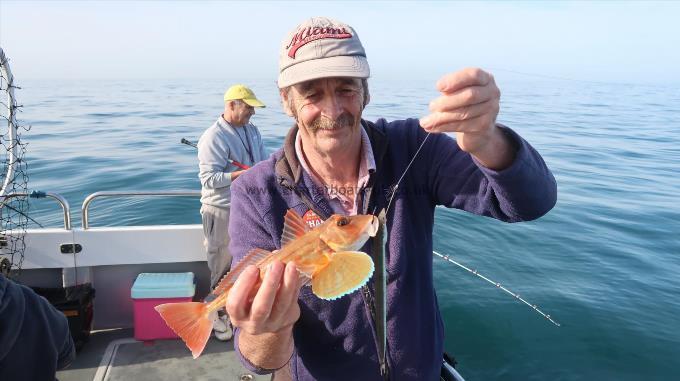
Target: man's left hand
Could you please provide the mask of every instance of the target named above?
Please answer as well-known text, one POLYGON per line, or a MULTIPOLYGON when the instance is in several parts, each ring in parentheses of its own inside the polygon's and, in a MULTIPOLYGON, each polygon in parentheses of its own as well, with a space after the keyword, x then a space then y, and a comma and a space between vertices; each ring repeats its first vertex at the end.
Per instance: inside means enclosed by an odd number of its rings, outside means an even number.
POLYGON ((435 85, 442 95, 430 102, 429 108, 432 113, 420 119, 420 124, 426 131, 435 133, 442 132, 455 132, 458 145, 464 151, 473 155, 485 166, 496 169, 504 168, 510 165, 514 157, 510 144, 502 132, 495 124, 499 109, 500 92, 491 74, 477 68, 469 68, 443 76, 435 85))

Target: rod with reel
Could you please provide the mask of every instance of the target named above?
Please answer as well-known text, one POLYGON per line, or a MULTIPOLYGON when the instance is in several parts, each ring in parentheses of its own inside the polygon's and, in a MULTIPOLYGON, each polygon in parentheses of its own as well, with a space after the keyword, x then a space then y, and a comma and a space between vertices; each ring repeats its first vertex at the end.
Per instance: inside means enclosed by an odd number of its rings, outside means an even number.
MULTIPOLYGON (((448 255, 443 255, 433 250, 433 253, 441 258, 462 268, 488 282, 494 285, 498 288, 509 294, 533 309, 556 326, 561 327, 560 323, 556 322, 551 316, 541 311, 535 304, 531 304, 524 299, 518 294, 511 291, 503 286, 499 283, 493 281, 474 270, 472 270, 450 258, 448 255)), ((397 182, 392 188, 385 214, 386 215, 392 203, 392 201, 398 189, 399 185, 403 179, 430 135, 429 131, 426 136, 415 153, 397 182)))
POLYGON ((476 269, 474 270, 469 268, 454 260, 450 258, 450 256, 441 254, 435 251, 433 251, 434 254, 446 261, 453 264, 486 281, 492 284, 503 291, 509 294, 518 300, 530 307, 545 318, 555 325, 559 327, 562 325, 554 320, 550 315, 543 312, 534 304, 530 303, 524 299, 517 293, 511 291, 498 282, 496 282, 479 273, 476 269))
MULTIPOLYGON (((250 168, 250 166, 246 165, 234 160, 227 158, 227 161, 231 164, 240 168, 244 170, 246 170, 250 168)), ((180 139, 180 143, 188 145, 195 148, 198 148, 196 144, 184 138, 180 139)))

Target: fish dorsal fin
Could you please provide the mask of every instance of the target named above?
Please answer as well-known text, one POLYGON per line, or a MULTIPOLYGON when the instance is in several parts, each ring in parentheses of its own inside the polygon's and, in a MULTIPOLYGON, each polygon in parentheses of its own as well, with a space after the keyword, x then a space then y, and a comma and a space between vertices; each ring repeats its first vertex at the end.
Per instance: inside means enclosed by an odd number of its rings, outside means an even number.
POLYGON ((293 209, 289 209, 285 216, 284 227, 281 242, 282 247, 286 245, 297 238, 305 234, 309 230, 303 220, 293 209))
POLYGON ((226 274, 212 292, 215 295, 219 295, 231 287, 235 282, 238 277, 243 271, 247 267, 250 265, 255 265, 272 254, 270 252, 263 249, 255 248, 248 252, 248 254, 226 274))

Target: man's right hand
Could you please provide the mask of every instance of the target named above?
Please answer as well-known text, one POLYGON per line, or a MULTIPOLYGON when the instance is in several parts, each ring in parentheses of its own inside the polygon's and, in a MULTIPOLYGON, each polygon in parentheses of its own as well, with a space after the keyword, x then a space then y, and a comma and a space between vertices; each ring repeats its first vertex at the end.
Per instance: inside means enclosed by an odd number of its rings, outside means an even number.
POLYGON ((239 348, 242 354, 252 363, 263 368, 270 369, 280 368, 289 360, 293 349, 292 325, 300 318, 300 309, 297 301, 300 288, 299 273, 293 263, 284 264, 277 261, 271 264, 260 284, 260 271, 254 266, 250 266, 241 273, 230 291, 226 304, 226 310, 234 326, 239 328, 239 348))
POLYGON ((269 270, 265 272, 264 277, 260 283, 259 270, 254 266, 247 267, 240 275, 229 293, 226 308, 233 325, 252 335, 256 335, 264 333, 276 333, 285 328, 290 328, 299 319, 300 311, 297 301, 300 287, 298 271, 293 263, 284 264, 277 261, 271 264, 269 270))

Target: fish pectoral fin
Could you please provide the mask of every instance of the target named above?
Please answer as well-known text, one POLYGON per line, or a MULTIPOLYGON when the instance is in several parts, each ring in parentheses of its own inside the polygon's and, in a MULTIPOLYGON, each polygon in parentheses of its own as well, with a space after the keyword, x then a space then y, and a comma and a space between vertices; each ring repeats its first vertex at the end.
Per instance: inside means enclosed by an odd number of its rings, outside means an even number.
POLYGON ((312 278, 312 292, 321 299, 332 300, 353 292, 365 284, 372 275, 374 270, 374 265, 370 256, 365 253, 358 251, 346 251, 333 254, 329 264, 314 274, 312 278))
POLYGON ((284 218, 284 227, 281 239, 281 246, 283 247, 297 238, 305 234, 309 230, 307 226, 303 220, 293 209, 289 209, 286 214, 284 218))

